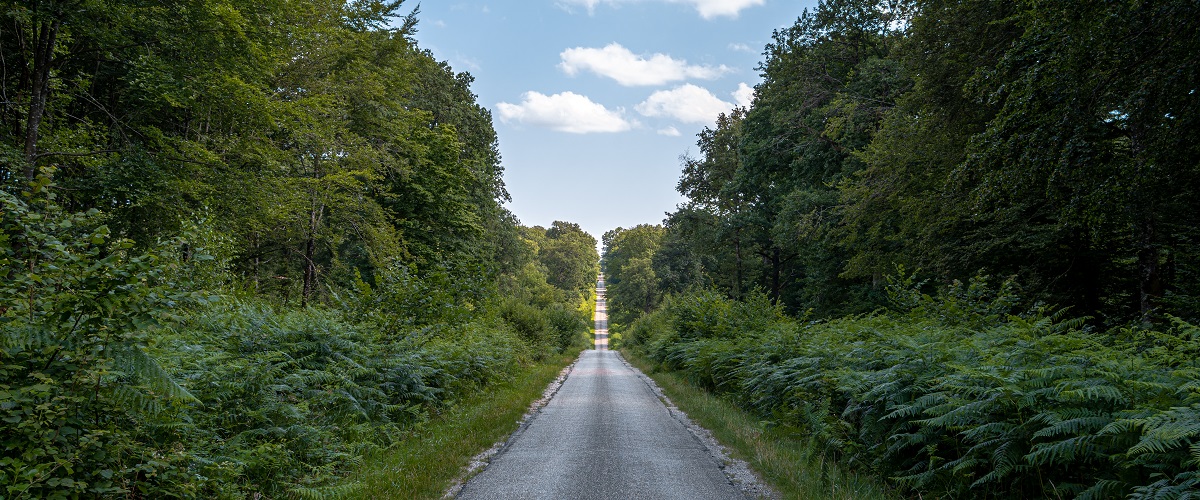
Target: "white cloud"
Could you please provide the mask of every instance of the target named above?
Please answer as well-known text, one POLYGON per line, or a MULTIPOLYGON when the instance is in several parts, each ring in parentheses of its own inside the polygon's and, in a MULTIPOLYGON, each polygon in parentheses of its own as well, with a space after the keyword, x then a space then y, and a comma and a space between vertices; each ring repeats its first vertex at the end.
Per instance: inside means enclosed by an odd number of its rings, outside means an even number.
POLYGON ((754 95, 754 88, 741 81, 738 86, 738 89, 731 93, 735 100, 735 102, 739 107, 749 108, 752 102, 754 95))
POLYGON ((669 0, 675 3, 684 3, 692 5, 704 19, 709 19, 722 16, 726 17, 737 18, 741 10, 754 6, 762 5, 766 0, 669 0))
POLYGON ((635 54, 621 45, 614 42, 602 48, 590 48, 578 47, 565 50, 560 54, 561 62, 558 66, 568 75, 574 76, 581 71, 590 71, 596 74, 613 79, 623 86, 656 85, 693 78, 706 79, 716 78, 732 70, 724 65, 718 66, 689 65, 685 60, 677 60, 665 54, 655 53, 648 57, 635 54))
MULTIPOLYGON (((685 4, 691 6, 705 19, 712 19, 716 17, 726 17, 737 18, 741 11, 747 8, 764 4, 766 0, 660 0, 668 3, 685 4)), ((571 5, 577 5, 585 7, 590 14, 594 13, 595 7, 600 4, 606 4, 615 5, 623 3, 632 3, 650 0, 562 0, 562 4, 571 5)))
POLYGON ((733 51, 751 53, 753 51, 749 45, 744 43, 730 43, 728 46, 729 49, 733 51))
POLYGON ((670 117, 686 123, 694 123, 709 124, 714 123, 717 116, 732 109, 733 104, 721 100, 704 88, 690 84, 686 84, 670 90, 656 91, 643 102, 634 107, 638 112, 648 117, 670 117))
POLYGON ((588 97, 570 92, 565 92, 548 96, 537 92, 531 91, 523 94, 521 104, 502 102, 496 105, 499 116, 504 123, 513 122, 534 126, 549 128, 558 131, 581 134, 600 132, 619 132, 629 130, 633 125, 624 119, 620 110, 610 110, 602 105, 591 101, 588 97))
POLYGON ((667 127, 662 129, 657 130, 657 134, 661 135, 673 137, 678 137, 682 135, 680 131, 676 127, 672 126, 667 127))

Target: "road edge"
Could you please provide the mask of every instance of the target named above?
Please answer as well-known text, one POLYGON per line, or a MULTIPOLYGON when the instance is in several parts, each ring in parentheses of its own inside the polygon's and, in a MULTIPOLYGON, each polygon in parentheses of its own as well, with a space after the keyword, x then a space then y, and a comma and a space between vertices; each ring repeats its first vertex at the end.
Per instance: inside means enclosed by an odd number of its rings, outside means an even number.
POLYGON ((562 369, 556 378, 545 389, 540 398, 531 403, 530 407, 520 420, 517 428, 505 439, 497 442, 487 449, 473 457, 458 478, 454 480, 441 497, 443 500, 455 498, 461 491, 469 480, 486 469, 492 459, 504 452, 529 426, 533 420, 556 394, 579 360, 583 353, 582 351, 576 359, 562 369))
POLYGON ((762 480, 751 468, 747 462, 730 456, 725 447, 712 435, 711 431, 697 424, 672 402, 655 381, 635 366, 628 362, 619 351, 613 351, 622 363, 635 372, 639 377, 665 406, 671 416, 685 427, 706 449, 728 480, 749 499, 781 499, 781 495, 762 480))

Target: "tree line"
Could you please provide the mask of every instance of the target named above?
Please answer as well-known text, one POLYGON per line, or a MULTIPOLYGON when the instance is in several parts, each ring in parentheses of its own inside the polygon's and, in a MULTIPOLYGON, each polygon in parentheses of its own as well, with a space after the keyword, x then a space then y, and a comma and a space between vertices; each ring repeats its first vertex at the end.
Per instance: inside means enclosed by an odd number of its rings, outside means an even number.
POLYGON ((602 236, 613 345, 633 351, 752 412, 765 422, 811 440, 814 469, 831 457, 912 497, 983 498, 1188 498, 1200 491, 1200 424, 1197 250, 1200 174, 1200 4, 1188 1, 823 0, 767 43, 752 104, 724 114, 697 135, 698 154, 684 155, 677 190, 687 199, 661 223, 614 229, 602 236))
MULTIPOLYGON (((788 311, 827 317, 869 311, 885 303, 885 277, 901 268, 919 271, 932 285, 963 281, 979 273, 1014 279, 1026 302, 1060 305, 1105 327, 1136 321, 1159 322, 1169 315, 1196 317, 1197 193, 1200 181, 1197 110, 1200 105, 1197 10, 1195 2, 971 2, 835 0, 804 13, 792 26, 774 32, 759 68, 763 79, 749 108, 731 110, 697 135, 698 155, 684 157, 677 190, 687 198, 665 221, 649 266, 661 292, 677 292, 696 285, 715 286, 733 298, 759 288, 788 311)), ((622 277, 611 272, 615 291, 622 277)))
POLYGON ((177 2, 130 0, 34 0, 4 3, 0 15, 0 405, 0 496, 8 498, 144 497, 241 498, 252 496, 312 498, 354 494, 356 467, 459 399, 542 360, 586 345, 598 259, 596 240, 572 223, 525 227, 502 205, 508 200, 492 117, 471 92, 472 75, 454 70, 415 42, 418 11, 405 11, 400 0, 201 0, 177 2))

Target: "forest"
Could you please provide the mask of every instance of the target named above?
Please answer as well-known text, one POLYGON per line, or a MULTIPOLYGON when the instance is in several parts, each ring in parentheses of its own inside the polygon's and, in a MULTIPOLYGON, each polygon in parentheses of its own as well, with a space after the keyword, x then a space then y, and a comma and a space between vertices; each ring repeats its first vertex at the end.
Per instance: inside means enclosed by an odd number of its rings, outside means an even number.
POLYGON ((751 106, 728 111, 697 134, 698 154, 683 154, 677 190, 686 200, 661 223, 614 229, 603 235, 603 258, 613 342, 748 409, 768 424, 808 437, 822 454, 883 479, 904 496, 960 498, 1193 498, 1200 492, 1200 198, 1200 4, 1190 0, 1085 2, 1070 0, 823 0, 788 27, 776 30, 764 50, 751 106))
POLYGON ((470 74, 455 71, 415 42, 418 10, 397 0, 193 0, 182 2, 127 0, 24 0, 4 3, 0 16, 0 386, 0 498, 321 498, 354 493, 356 468, 456 402, 551 356, 583 348, 589 330, 598 258, 596 239, 568 221, 526 228, 503 205, 508 199, 490 111, 476 103, 470 74))

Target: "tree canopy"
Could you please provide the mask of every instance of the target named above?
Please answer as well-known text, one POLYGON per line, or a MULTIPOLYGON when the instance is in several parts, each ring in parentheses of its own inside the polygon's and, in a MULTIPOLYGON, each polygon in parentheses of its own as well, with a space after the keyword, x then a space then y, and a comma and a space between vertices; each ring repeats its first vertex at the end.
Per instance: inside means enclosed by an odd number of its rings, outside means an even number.
POLYGON ((732 110, 698 134, 699 157, 685 157, 678 189, 688 200, 667 218, 665 242, 656 257, 662 291, 680 290, 682 282, 715 285, 734 298, 755 287, 792 312, 810 310, 824 318, 884 306, 885 277, 900 268, 919 269, 932 285, 964 281, 980 273, 1016 278, 1027 304, 1053 303, 1112 326, 1131 319, 1160 322, 1167 315, 1196 316, 1196 198, 1200 153, 1196 145, 1198 20, 1195 2, 1113 2, 1099 5, 1071 2, 829 0, 806 12, 790 27, 774 31, 760 67, 763 76, 749 108, 732 110))

